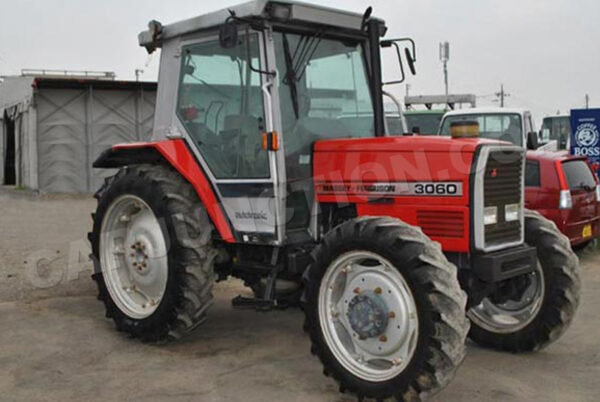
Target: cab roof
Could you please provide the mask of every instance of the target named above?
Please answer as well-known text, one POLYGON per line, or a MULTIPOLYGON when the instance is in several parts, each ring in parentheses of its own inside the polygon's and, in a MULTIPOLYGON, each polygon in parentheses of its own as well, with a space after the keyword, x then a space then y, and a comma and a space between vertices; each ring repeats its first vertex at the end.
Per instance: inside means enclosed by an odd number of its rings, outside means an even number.
POLYGON ((463 109, 452 111, 447 112, 444 117, 459 116, 463 115, 482 114, 517 114, 522 115, 526 112, 528 112, 528 110, 524 108, 514 108, 492 107, 479 107, 477 108, 463 109))
MULTIPOLYGON (((153 20, 148 23, 149 29, 140 33, 138 37, 140 46, 146 47, 149 52, 161 46, 163 42, 171 38, 216 27, 222 24, 233 12, 237 18, 252 19, 261 19, 277 21, 284 21, 298 23, 307 23, 354 30, 362 30, 363 14, 336 9, 313 4, 287 0, 272 1, 268 0, 255 0, 163 26, 157 21, 153 20), (289 14, 289 18, 283 20, 275 17, 275 9, 284 7, 289 14)), ((383 20, 376 19, 381 22, 384 28, 383 20)))

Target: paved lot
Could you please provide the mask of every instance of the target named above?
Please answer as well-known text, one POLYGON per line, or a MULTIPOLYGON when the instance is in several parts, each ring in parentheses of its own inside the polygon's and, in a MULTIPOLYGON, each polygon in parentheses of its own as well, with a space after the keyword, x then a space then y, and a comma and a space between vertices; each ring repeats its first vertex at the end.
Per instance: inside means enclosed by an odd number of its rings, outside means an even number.
MULTIPOLYGON (((53 198, 40 200, 0 193, 0 352, 0 401, 114 401, 118 400, 149 401, 352 401, 339 393, 333 381, 321 375, 320 363, 310 355, 308 339, 301 333, 302 313, 295 310, 264 313, 234 310, 230 306, 230 298, 245 290, 235 281, 218 284, 216 291, 216 302, 210 313, 209 321, 191 337, 182 342, 165 346, 143 345, 116 332, 111 322, 106 319, 89 277, 85 237, 94 203, 91 199, 53 198)), ((581 255, 583 270, 583 292, 581 305, 573 326, 561 340, 538 354, 515 355, 496 353, 469 344, 469 353, 454 382, 437 397, 438 401, 516 400, 521 401, 569 401, 596 400, 600 389, 600 253, 588 249, 581 255)))

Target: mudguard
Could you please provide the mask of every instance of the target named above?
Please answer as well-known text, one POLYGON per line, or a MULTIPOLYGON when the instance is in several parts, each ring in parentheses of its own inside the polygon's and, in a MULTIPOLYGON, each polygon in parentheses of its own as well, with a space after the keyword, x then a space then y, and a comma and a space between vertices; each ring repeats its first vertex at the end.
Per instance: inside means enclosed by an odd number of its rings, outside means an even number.
POLYGON ((123 144, 118 144, 104 151, 93 164, 93 168, 116 168, 133 164, 148 163, 153 164, 166 162, 179 172, 195 189, 198 196, 206 208, 210 218, 221 237, 225 242, 234 243, 235 239, 228 221, 209 181, 195 158, 183 140, 179 139, 151 142, 142 142, 123 144))

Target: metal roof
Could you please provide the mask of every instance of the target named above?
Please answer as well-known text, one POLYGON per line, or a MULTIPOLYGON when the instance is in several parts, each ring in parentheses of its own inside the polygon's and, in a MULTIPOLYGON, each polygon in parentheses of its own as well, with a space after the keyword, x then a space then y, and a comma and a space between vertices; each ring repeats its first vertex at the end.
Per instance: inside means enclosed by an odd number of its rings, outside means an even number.
POLYGON ((271 7, 281 5, 289 7, 290 13, 289 21, 296 22, 303 22, 333 26, 341 28, 360 30, 362 24, 363 14, 330 8, 318 5, 286 0, 273 1, 267 0, 256 0, 241 4, 163 26, 157 21, 150 21, 148 30, 141 32, 138 36, 139 44, 151 51, 160 46, 165 41, 171 38, 219 26, 231 15, 230 11, 234 12, 237 17, 249 19, 253 18, 277 20, 270 15, 271 7))
POLYGON ((157 89, 157 82, 139 81, 109 80, 97 79, 85 79, 63 78, 33 77, 34 78, 32 86, 38 88, 83 88, 92 85, 97 89, 140 89, 152 91, 157 89))
POLYGON ((46 76, 28 76, 6 76, 0 84, 0 115, 3 115, 4 110, 16 107, 22 111, 28 108, 34 93, 34 88, 77 89, 84 89, 92 86, 96 89, 115 90, 133 90, 156 91, 158 83, 154 82, 123 81, 100 79, 62 78, 50 78, 46 76))

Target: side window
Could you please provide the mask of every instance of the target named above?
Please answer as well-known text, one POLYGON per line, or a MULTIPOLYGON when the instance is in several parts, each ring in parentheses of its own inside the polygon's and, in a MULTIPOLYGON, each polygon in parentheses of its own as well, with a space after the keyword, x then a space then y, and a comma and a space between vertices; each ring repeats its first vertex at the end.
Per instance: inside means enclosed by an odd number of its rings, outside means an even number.
POLYGON ((525 187, 540 187, 541 184, 540 179, 540 167, 538 161, 534 161, 526 160, 525 179, 525 187))
POLYGON ((258 66, 259 54, 258 38, 255 34, 250 36, 249 42, 250 50, 246 51, 246 37, 241 35, 238 45, 227 49, 220 46, 217 40, 190 45, 183 48, 177 107, 177 115, 187 131, 194 141, 215 177, 224 179, 241 178, 269 178, 268 153, 261 147, 261 135, 264 130, 264 122, 263 101, 259 74, 251 70, 247 61, 249 53, 253 66, 258 66))

